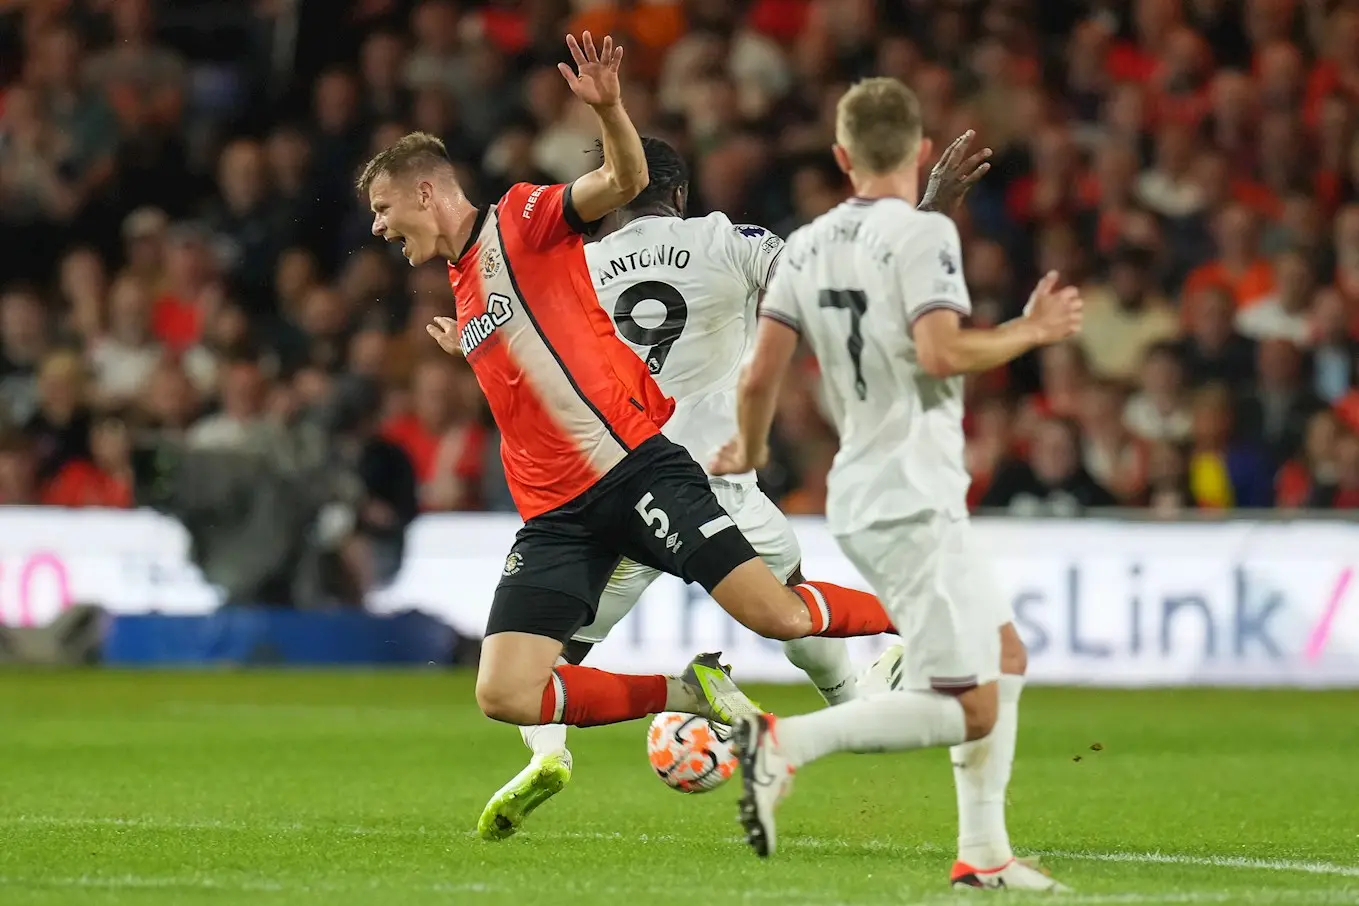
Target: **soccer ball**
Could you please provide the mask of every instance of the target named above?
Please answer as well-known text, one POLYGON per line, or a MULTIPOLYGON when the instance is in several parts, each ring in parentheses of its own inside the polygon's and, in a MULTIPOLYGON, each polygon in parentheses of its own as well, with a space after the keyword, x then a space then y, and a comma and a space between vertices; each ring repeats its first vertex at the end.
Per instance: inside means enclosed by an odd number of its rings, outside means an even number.
POLYGON ((647 739, 649 761, 656 774, 671 788, 686 793, 701 793, 715 789, 727 781, 737 770, 737 758, 729 745, 730 729, 694 715, 667 712, 656 715, 649 729, 647 739))

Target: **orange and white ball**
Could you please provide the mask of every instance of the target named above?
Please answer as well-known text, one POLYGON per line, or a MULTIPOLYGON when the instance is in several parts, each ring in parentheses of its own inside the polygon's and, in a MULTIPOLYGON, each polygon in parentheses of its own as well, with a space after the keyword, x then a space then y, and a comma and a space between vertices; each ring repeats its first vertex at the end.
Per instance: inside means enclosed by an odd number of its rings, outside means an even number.
POLYGON ((671 788, 687 793, 698 793, 710 791, 720 786, 735 774, 739 763, 729 744, 730 729, 726 727, 712 724, 705 719, 694 715, 668 712, 656 715, 649 729, 647 739, 649 761, 656 774, 671 788))

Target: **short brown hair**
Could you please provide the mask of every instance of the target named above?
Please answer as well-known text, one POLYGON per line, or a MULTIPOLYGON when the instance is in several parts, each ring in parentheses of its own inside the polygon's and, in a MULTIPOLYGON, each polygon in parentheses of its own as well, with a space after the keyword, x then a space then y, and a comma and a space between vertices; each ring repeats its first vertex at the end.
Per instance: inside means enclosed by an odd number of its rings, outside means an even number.
POLYGON ((381 175, 396 176, 416 172, 452 167, 444 142, 436 136, 422 132, 413 132, 404 136, 392 145, 373 156, 364 167, 356 183, 357 189, 366 194, 375 180, 381 175))
POLYGON ((898 80, 884 77, 864 79, 851 87, 838 102, 836 120, 836 140, 846 150, 855 166, 871 173, 887 173, 905 164, 915 156, 919 148, 922 135, 922 120, 919 103, 913 92, 898 80))

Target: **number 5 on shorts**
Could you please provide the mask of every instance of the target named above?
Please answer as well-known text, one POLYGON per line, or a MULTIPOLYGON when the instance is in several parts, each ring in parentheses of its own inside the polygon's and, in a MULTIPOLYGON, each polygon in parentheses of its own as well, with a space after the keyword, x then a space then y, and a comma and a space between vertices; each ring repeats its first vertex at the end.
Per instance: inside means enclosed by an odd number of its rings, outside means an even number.
POLYGON ((649 526, 657 526, 654 533, 656 538, 665 538, 669 531, 670 521, 664 510, 658 507, 648 508, 654 499, 653 494, 649 492, 636 504, 635 509, 649 526))

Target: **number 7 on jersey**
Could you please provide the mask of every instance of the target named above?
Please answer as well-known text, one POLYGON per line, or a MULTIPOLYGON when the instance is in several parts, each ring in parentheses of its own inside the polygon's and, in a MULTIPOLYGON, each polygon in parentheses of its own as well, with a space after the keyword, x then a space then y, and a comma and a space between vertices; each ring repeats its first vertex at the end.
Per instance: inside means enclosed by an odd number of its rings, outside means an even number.
POLYGON ((862 358, 864 344, 861 327, 862 319, 866 312, 867 296, 863 291, 855 289, 842 289, 832 290, 822 289, 818 296, 818 305, 822 308, 842 309, 848 311, 850 320, 847 349, 855 374, 855 386, 858 397, 861 401, 866 400, 867 388, 862 366, 862 358))

